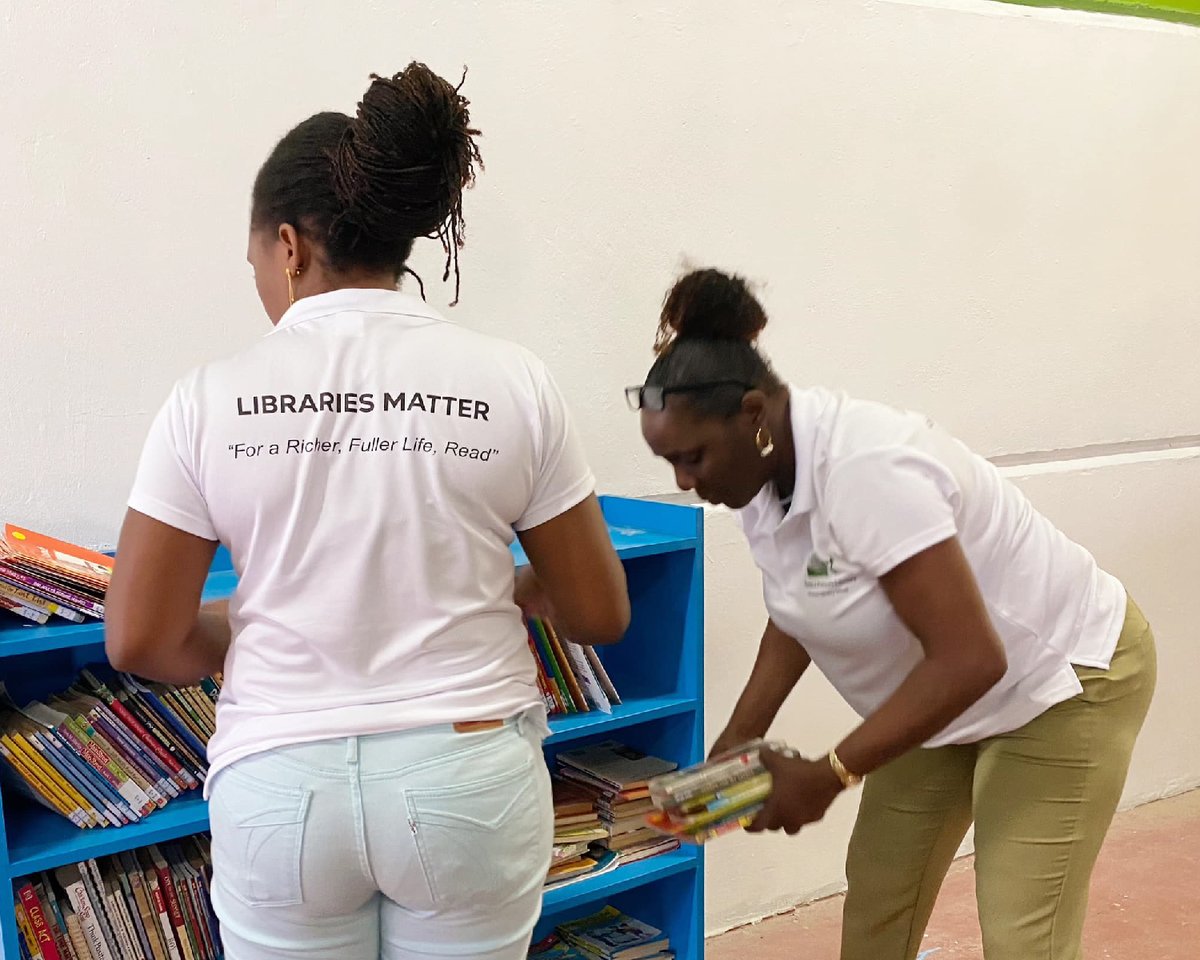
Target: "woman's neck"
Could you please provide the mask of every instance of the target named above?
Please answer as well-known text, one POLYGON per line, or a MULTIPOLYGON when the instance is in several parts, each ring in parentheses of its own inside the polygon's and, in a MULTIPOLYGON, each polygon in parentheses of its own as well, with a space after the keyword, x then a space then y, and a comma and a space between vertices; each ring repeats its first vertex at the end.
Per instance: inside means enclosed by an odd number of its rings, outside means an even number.
POLYGON ((786 388, 782 392, 782 400, 768 417, 768 425, 775 447, 772 466, 771 478, 780 499, 790 499, 794 491, 796 463, 794 440, 790 412, 790 395, 786 388))

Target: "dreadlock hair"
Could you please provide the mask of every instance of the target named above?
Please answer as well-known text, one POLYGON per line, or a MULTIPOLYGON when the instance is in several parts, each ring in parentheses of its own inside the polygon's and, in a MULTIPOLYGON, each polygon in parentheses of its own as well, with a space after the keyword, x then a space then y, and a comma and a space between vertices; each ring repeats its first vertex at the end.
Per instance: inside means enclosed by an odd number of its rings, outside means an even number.
POLYGON ((483 166, 469 114, 469 101, 451 84, 417 61, 390 78, 374 74, 353 118, 337 112, 320 112, 296 126, 280 140, 256 177, 252 194, 252 227, 270 229, 287 222, 321 247, 328 268, 336 274, 356 269, 413 273, 406 265, 416 237, 438 238, 446 255, 443 282, 454 272, 456 304, 460 288, 458 254, 466 238, 461 195, 475 180, 475 165, 483 166))
POLYGON ((784 385, 754 344, 768 321, 765 312, 743 278, 709 268, 687 273, 674 284, 665 297, 654 344, 655 361, 646 377, 646 385, 675 389, 719 381, 733 382, 700 390, 688 390, 671 394, 671 403, 686 403, 702 415, 728 417, 738 413, 746 388, 756 388, 773 395, 784 385))

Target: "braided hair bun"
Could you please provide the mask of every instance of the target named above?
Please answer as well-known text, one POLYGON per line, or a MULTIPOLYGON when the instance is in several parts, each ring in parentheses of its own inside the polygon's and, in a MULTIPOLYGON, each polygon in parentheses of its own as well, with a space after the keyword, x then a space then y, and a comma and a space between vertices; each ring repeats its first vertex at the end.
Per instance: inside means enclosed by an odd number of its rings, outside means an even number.
POLYGON ((353 247, 361 235, 379 242, 394 242, 417 237, 437 237, 447 255, 444 281, 453 267, 457 272, 457 255, 465 240, 461 193, 474 182, 474 164, 483 162, 474 139, 480 132, 470 126, 469 101, 453 86, 423 64, 415 62, 390 78, 372 74, 372 82, 358 106, 357 115, 341 138, 333 155, 333 186, 345 210, 331 226, 330 243, 353 247))
POLYGON ((329 267, 336 272, 392 269, 399 278, 417 237, 438 238, 447 257, 443 279, 455 272, 455 303, 459 292, 458 252, 464 243, 463 191, 474 182, 475 166, 483 164, 475 139, 480 132, 471 125, 468 100, 461 94, 462 81, 456 87, 416 61, 390 78, 374 74, 353 118, 340 113, 319 113, 298 125, 279 142, 257 176, 252 197, 252 224, 269 229, 288 222, 321 245, 329 267))
POLYGON ((679 279, 669 291, 664 300, 655 341, 655 352, 662 355, 678 339, 731 340, 753 345, 768 321, 766 314, 742 277, 712 269, 703 269, 690 272, 679 279))

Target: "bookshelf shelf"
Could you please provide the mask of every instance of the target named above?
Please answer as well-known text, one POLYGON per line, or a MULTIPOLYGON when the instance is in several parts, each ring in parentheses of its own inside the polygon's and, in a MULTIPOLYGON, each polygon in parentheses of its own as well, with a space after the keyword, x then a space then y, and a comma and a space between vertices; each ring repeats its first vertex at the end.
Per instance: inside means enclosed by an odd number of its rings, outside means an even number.
MULTIPOLYGON (((622 644, 597 650, 625 702, 608 714, 594 712, 552 718, 547 757, 572 744, 614 737, 687 766, 703 758, 702 662, 703 610, 703 517, 697 508, 614 497, 600 498, 613 543, 626 566, 634 615, 630 630, 622 644)), ((546 891, 538 938, 556 923, 592 912, 610 902, 669 933, 678 960, 703 960, 703 850, 685 848, 546 891)), ((85 830, 19 796, 0 789, 0 873, 11 881, 37 872, 204 831, 208 828, 207 806, 197 790, 133 825, 85 830)), ((103 624, 24 626, 13 620, 0 621, 0 679, 20 703, 68 686, 80 666, 103 660, 103 624)), ((205 601, 230 596, 237 580, 228 555, 222 548, 215 559, 204 592, 205 601)), ((19 956, 14 911, 0 908, 0 960, 15 960, 19 956)), ((517 566, 527 562, 518 543, 512 549, 517 566)))
POLYGON ((207 830, 208 826, 207 806, 197 790, 188 795, 172 801, 163 809, 155 812, 137 823, 124 826, 81 830, 62 818, 41 807, 23 805, 8 824, 9 839, 10 876, 17 877, 166 840, 176 839, 207 830))
POLYGON ((698 709, 699 703, 695 698, 666 696, 641 699, 627 702, 614 708, 611 715, 595 712, 584 714, 552 718, 550 723, 551 735, 546 741, 547 745, 557 745, 569 742, 579 737, 600 734, 610 735, 624 728, 665 717, 687 714, 698 709))
POLYGON ((697 871, 701 860, 696 848, 683 848, 676 851, 620 867, 613 871, 593 878, 586 878, 565 886, 548 890, 543 897, 543 912, 548 915, 561 915, 593 902, 599 897, 612 896, 624 891, 639 888, 671 876, 697 871))

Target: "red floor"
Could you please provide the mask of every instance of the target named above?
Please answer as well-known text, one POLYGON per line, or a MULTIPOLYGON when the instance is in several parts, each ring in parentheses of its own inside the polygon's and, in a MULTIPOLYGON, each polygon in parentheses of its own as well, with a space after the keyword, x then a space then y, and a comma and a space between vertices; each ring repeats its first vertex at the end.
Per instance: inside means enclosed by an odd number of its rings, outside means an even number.
MULTIPOLYGON (((1094 875, 1085 939, 1086 960, 1196 960, 1200 955, 1200 792, 1196 792, 1146 805, 1117 816, 1094 875)), ((709 940, 706 955, 709 960, 837 960, 841 898, 834 897, 709 940)), ((983 960, 973 892, 973 865, 969 859, 956 863, 951 869, 929 927, 922 954, 924 960, 983 960)))

